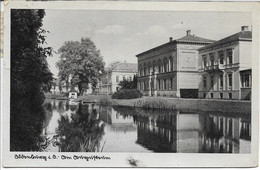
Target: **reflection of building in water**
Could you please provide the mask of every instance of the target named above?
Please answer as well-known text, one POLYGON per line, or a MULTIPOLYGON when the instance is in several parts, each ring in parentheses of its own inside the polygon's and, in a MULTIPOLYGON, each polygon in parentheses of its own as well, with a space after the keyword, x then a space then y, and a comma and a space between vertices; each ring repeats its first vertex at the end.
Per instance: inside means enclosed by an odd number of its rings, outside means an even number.
POLYGON ((196 153, 200 152, 201 148, 200 137, 202 136, 203 130, 203 123, 204 125, 203 115, 201 114, 187 113, 178 113, 177 116, 177 152, 181 153, 185 153, 189 152, 196 153))
POLYGON ((173 152, 186 153, 190 152, 194 153, 205 152, 242 153, 246 153, 250 152, 250 141, 251 135, 250 130, 251 126, 249 121, 244 120, 240 118, 234 118, 221 116, 217 116, 205 114, 187 113, 181 113, 178 111, 166 113, 161 114, 155 111, 150 111, 150 114, 140 112, 136 117, 136 123, 138 127, 137 131, 138 135, 137 143, 138 143, 147 148, 156 152, 173 152))
POLYGON ((129 115, 125 115, 121 114, 113 109, 112 107, 101 107, 100 110, 100 120, 101 120, 105 122, 110 125, 110 128, 115 131, 131 131, 136 130, 136 126, 134 124, 134 119, 133 117, 129 115))
POLYGON ((249 144, 251 140, 251 126, 250 119, 241 118, 235 117, 226 117, 218 115, 210 115, 210 117, 213 121, 213 125, 215 126, 219 136, 219 140, 213 139, 214 140, 206 139, 202 140, 204 149, 208 150, 209 146, 214 149, 218 152, 233 153, 250 153, 250 144, 249 144))
POLYGON ((176 114, 161 114, 155 113, 150 115, 140 112, 138 113, 142 113, 137 116, 136 121, 137 127, 137 137, 138 135, 137 143, 140 144, 145 147, 156 152, 176 152, 176 124, 177 126, 176 119, 176 114))

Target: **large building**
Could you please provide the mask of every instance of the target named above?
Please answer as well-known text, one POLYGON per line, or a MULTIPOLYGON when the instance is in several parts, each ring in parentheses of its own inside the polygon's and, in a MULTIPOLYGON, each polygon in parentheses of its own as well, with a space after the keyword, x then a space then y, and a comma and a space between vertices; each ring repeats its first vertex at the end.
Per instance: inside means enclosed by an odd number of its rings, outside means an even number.
POLYGON ((101 80, 99 86, 100 89, 99 90, 100 93, 109 94, 113 93, 119 90, 120 89, 119 82, 123 80, 127 80, 132 81, 134 77, 137 73, 137 64, 133 63, 129 63, 123 62, 125 63, 117 63, 112 66, 112 68, 106 70, 106 74, 105 72, 101 77, 101 80))
POLYGON ((174 40, 170 37, 170 41, 157 47, 153 48, 149 50, 136 55, 138 59, 138 88, 144 95, 149 96, 166 96, 171 97, 194 98, 198 97, 198 83, 199 78, 198 69, 198 49, 214 42, 215 41, 211 40, 192 35, 190 30, 188 30, 186 36, 179 39, 174 40))
POLYGON ((241 99, 251 100, 251 86, 252 82, 251 77, 252 55, 252 49, 251 45, 252 41, 252 33, 247 26, 242 26, 241 31, 237 33, 206 46, 199 49, 200 78, 199 87, 199 98, 241 99))

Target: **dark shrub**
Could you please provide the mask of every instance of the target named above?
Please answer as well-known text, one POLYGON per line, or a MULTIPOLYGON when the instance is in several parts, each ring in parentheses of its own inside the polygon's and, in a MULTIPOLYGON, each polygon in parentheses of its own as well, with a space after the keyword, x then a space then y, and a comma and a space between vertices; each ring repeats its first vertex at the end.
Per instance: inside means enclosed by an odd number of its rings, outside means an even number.
POLYGON ((139 90, 135 89, 125 89, 121 90, 112 94, 112 99, 128 99, 141 98, 142 96, 142 94, 139 90))

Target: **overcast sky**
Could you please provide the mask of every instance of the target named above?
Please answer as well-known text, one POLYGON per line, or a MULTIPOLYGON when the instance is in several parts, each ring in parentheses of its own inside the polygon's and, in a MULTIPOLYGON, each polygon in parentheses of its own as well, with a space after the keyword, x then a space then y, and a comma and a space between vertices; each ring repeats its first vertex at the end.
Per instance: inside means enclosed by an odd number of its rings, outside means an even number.
MULTIPOLYGON (((43 23, 43 28, 51 32, 47 36, 47 43, 57 51, 62 46, 65 41, 74 40, 79 40, 83 37, 89 37, 96 45, 100 50, 106 64, 110 63, 117 60, 122 61, 126 61, 132 63, 137 63, 137 59, 135 55, 169 41, 169 37, 173 37, 173 39, 177 39, 186 35, 186 30, 190 29, 192 34, 205 38, 216 40, 220 39, 240 31, 242 25, 247 25, 251 27, 251 18, 250 13, 206 12, 178 12, 132 11, 91 11, 69 10, 45 10, 46 12, 43 23)), ((55 66, 55 64, 58 60, 59 54, 54 54, 54 56, 48 58, 48 62, 53 73, 57 76, 58 71, 55 66)))

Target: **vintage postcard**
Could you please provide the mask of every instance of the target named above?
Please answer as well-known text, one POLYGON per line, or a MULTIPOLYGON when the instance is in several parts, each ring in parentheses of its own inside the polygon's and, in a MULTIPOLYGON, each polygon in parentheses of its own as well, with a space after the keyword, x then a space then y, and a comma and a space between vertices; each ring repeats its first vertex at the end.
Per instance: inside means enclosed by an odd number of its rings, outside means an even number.
POLYGON ((256 167, 258 163, 259 67, 259 2, 186 3, 156 2, 33 2, 10 2, 4 8, 4 50, 2 68, 2 91, 1 95, 3 166, 8 167, 256 167))

